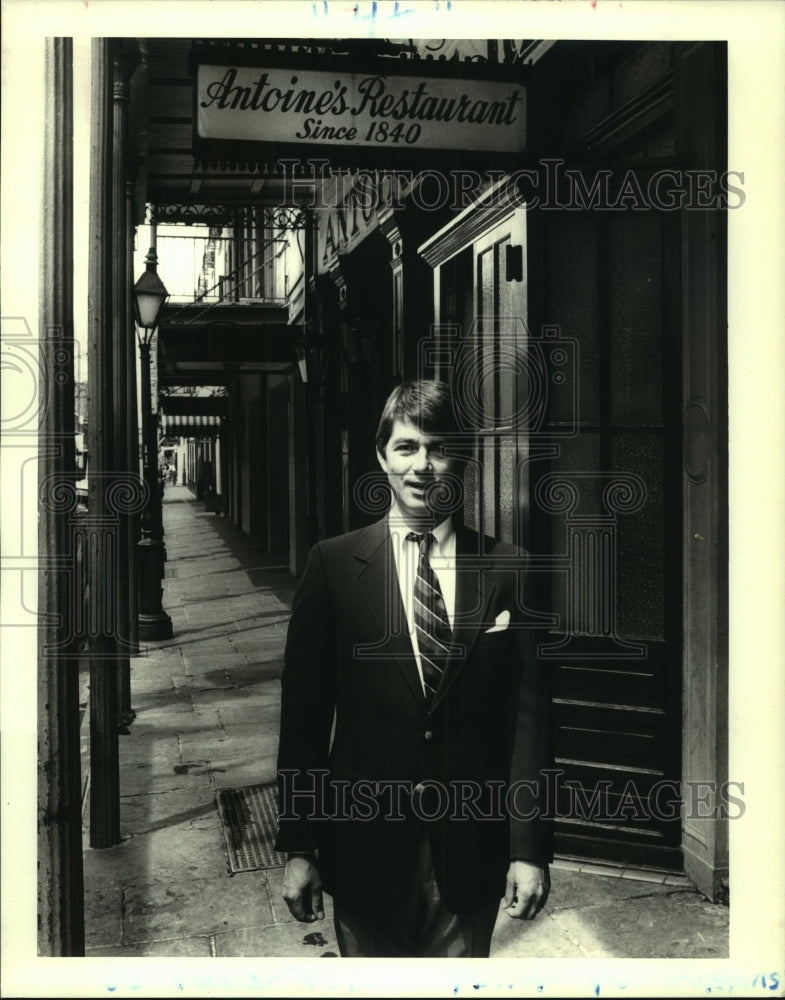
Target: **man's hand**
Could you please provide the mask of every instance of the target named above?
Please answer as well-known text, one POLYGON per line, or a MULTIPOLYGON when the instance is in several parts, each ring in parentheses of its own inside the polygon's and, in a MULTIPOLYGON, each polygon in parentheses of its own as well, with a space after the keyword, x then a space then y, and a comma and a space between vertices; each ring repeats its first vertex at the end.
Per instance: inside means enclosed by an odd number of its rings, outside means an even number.
POLYGON ((505 896, 503 902, 503 908, 511 918, 532 920, 544 905, 547 899, 550 888, 549 866, 513 859, 508 870, 505 896))
POLYGON ((285 869, 282 894, 292 915, 299 921, 310 922, 323 919, 324 915, 321 876, 312 858, 301 856, 296 856, 289 859, 285 869))

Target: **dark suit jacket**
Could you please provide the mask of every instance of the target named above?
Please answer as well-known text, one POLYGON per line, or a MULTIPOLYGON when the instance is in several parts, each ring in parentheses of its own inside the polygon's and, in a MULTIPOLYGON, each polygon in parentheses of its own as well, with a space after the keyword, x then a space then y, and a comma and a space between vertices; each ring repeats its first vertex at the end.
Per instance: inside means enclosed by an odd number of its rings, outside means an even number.
POLYGON ((446 905, 454 912, 465 912, 501 898, 511 857, 543 862, 551 859, 551 823, 541 817, 545 788, 540 770, 551 766, 550 697, 546 671, 535 659, 533 629, 522 627, 521 595, 530 593, 523 552, 459 526, 456 530, 456 603, 453 639, 458 651, 452 656, 441 688, 427 711, 403 609, 387 522, 386 518, 371 526, 315 545, 295 595, 286 646, 278 768, 281 799, 277 848, 283 852, 317 849, 325 890, 358 908, 392 900, 416 854, 423 821, 427 824, 437 880, 446 905), (487 632, 504 610, 510 613, 510 627, 487 632), (511 783, 518 789, 511 816, 505 804, 511 783), (413 803, 411 789, 424 783, 427 792, 413 803))

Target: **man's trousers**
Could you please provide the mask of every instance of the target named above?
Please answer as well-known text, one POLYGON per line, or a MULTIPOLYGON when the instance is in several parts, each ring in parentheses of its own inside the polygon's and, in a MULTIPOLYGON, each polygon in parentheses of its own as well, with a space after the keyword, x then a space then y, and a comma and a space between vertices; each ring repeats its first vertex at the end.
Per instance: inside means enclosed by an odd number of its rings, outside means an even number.
MULTIPOLYGON (((375 899, 367 912, 360 912, 346 906, 336 897, 333 902, 336 935, 341 955, 347 957, 488 957, 493 930, 500 905, 497 901, 469 914, 452 914, 444 904, 435 879, 427 831, 424 827, 418 849, 417 862, 413 865, 410 877, 396 900, 390 901, 375 899)), ((372 873, 368 873, 370 895, 374 892, 372 873)))

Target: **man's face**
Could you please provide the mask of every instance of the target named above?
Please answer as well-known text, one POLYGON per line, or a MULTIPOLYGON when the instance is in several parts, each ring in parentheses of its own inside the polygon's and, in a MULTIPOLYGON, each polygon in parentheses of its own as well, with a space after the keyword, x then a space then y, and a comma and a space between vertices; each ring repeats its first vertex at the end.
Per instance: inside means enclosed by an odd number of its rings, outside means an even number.
POLYGON ((421 430, 411 422, 396 419, 384 452, 377 452, 380 464, 387 475, 401 514, 412 523, 429 523, 438 524, 446 515, 442 509, 442 514, 434 514, 427 502, 428 493, 441 479, 448 494, 455 491, 445 480, 456 472, 457 460, 445 455, 441 437, 421 430))

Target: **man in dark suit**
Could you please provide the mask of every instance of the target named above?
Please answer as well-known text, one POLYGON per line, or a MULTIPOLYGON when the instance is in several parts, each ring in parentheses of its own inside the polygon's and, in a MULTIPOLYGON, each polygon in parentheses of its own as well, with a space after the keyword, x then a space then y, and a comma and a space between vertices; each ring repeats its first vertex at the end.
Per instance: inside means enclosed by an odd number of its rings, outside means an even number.
POLYGON ((552 846, 543 770, 551 765, 549 689, 544 669, 537 661, 526 606, 530 588, 524 553, 464 528, 449 512, 451 498, 459 503, 462 464, 456 452, 455 415, 447 384, 422 380, 399 385, 387 400, 376 437, 378 458, 391 487, 393 503, 387 516, 373 525, 315 545, 295 596, 286 647, 278 766, 280 801, 278 849, 288 853, 283 895, 293 915, 304 922, 323 918, 322 889, 333 895, 336 936, 343 956, 487 956, 501 896, 509 916, 532 920, 547 899, 552 846))

